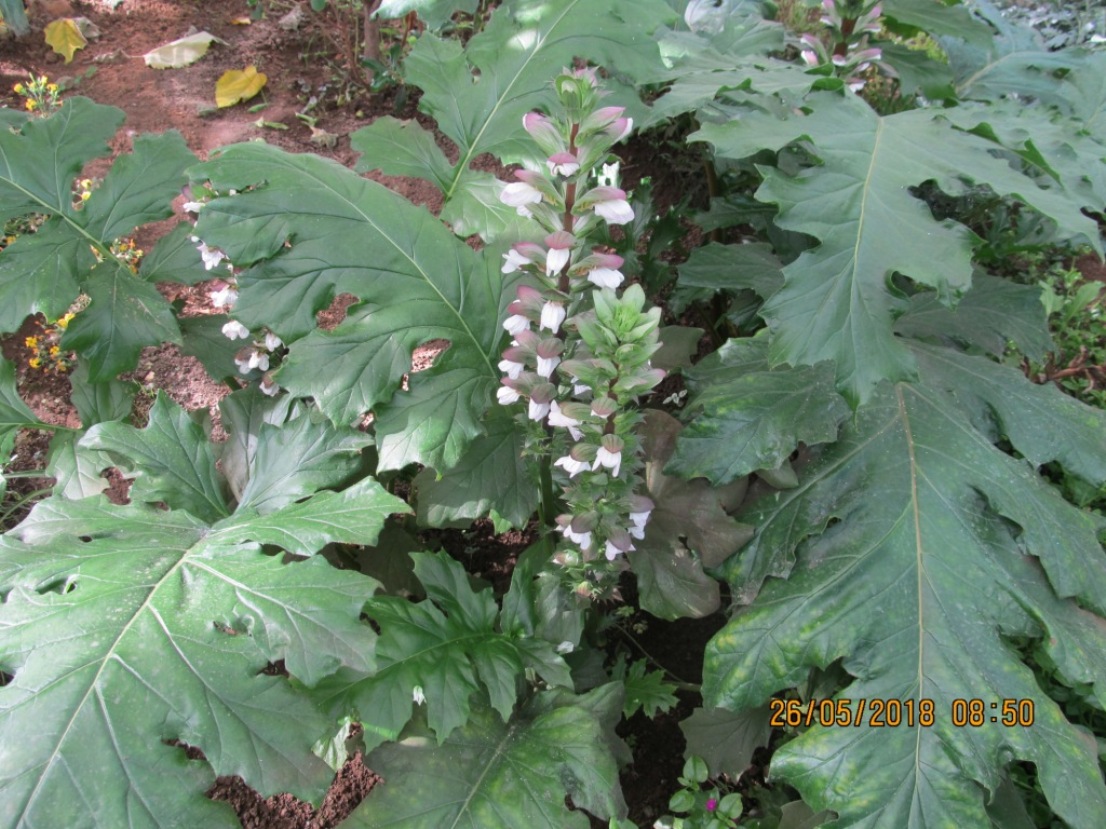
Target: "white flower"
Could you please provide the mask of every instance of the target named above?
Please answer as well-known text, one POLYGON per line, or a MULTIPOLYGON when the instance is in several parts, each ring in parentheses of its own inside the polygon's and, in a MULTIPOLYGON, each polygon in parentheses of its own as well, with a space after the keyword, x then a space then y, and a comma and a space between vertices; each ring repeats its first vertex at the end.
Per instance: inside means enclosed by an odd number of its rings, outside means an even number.
POLYGON ((632 526, 628 528, 628 532, 631 537, 641 540, 643 540, 645 536, 645 531, 643 527, 636 526, 632 526))
POLYGON ((516 379, 525 368, 525 364, 503 359, 498 364, 498 368, 511 379, 516 379))
POLYGON ((555 461, 553 465, 562 467, 569 474, 570 478, 581 472, 591 470, 591 466, 588 462, 575 460, 570 455, 566 455, 555 461))
POLYGON ((602 164, 601 172, 597 177, 597 181, 600 186, 606 186, 617 187, 620 164, 616 162, 612 164, 602 164))
POLYGON ((259 368, 262 371, 267 371, 269 367, 269 359, 267 353, 254 349, 251 353, 247 364, 249 369, 259 368))
POLYGON ((412 696, 414 704, 419 705, 424 704, 426 700, 423 688, 417 684, 413 689, 412 696))
POLYGON ((574 542, 583 550, 587 550, 591 545, 591 532, 587 532, 579 533, 575 532, 571 529, 571 525, 566 525, 559 528, 566 538, 574 542))
POLYGON ((631 512, 628 517, 635 527, 644 528, 650 517, 652 510, 651 509, 640 512, 631 512))
POLYGON ((551 426, 569 427, 580 426, 580 421, 565 415, 556 401, 551 401, 551 410, 548 422, 551 426))
POLYGON ((205 269, 209 271, 216 267, 221 261, 227 258, 223 252, 216 249, 209 248, 205 243, 200 242, 197 249, 200 253, 205 266, 205 269))
POLYGON ((550 404, 537 401, 530 398, 528 410, 528 418, 537 421, 541 421, 548 413, 550 409, 550 404))
POLYGON ((268 396, 274 396, 278 393, 280 388, 278 385, 267 378, 263 378, 260 384, 260 389, 262 393, 268 396))
POLYGON ((560 327, 566 316, 566 312, 562 303, 554 302, 546 302, 542 308, 539 330, 547 328, 555 334, 559 331, 560 327))
POLYGON ((605 556, 608 561, 612 561, 622 554, 622 551, 615 546, 609 539, 606 543, 605 552, 605 556))
POLYGON ((609 268, 596 268, 589 272, 588 277, 588 281, 600 287, 615 289, 624 281, 624 276, 620 271, 609 268))
POLYGON ((555 651, 559 654, 565 654, 572 653, 575 648, 574 644, 570 641, 566 640, 558 644, 555 651))
POLYGON ((250 331, 246 327, 236 320, 232 320, 222 326, 222 333, 231 340, 240 339, 248 339, 250 335, 250 331))
POLYGON ((274 351, 283 345, 283 341, 276 335, 270 331, 267 331, 265 335, 265 347, 270 351, 274 351))
POLYGON ((517 314, 508 317, 503 324, 504 329, 514 337, 523 331, 528 330, 530 325, 530 321, 527 317, 517 314))
POLYGON ((601 445, 597 452, 595 462, 595 468, 606 467, 611 469, 611 474, 616 477, 619 473, 621 461, 621 451, 611 452, 605 447, 601 445))
POLYGON ((229 307, 234 305, 238 298, 238 293, 232 286, 227 285, 220 289, 212 292, 210 295, 214 307, 219 308, 229 307))
POLYGON ((561 361, 560 356, 555 356, 547 358, 537 356, 537 372, 541 377, 549 378, 556 367, 561 361))
POLYGON ((510 405, 516 402, 520 399, 519 393, 513 389, 507 386, 501 386, 497 391, 497 396, 498 402, 502 405, 510 405))
POLYGON ((536 188, 525 182, 515 182, 505 186, 500 195, 500 199, 503 203, 516 208, 520 212, 530 204, 540 204, 543 199, 542 193, 536 188))
POLYGON ((582 431, 578 428, 580 421, 565 415, 556 401, 551 401, 551 410, 548 419, 548 425, 553 426, 566 427, 574 440, 580 440, 582 436, 582 431))
POLYGON ((564 151, 553 155, 546 161, 551 175, 557 175, 570 176, 576 173, 580 167, 577 157, 570 152, 564 151))
POLYGON ((595 213, 604 219, 610 224, 620 225, 625 224, 633 220, 634 216, 633 210, 625 199, 616 199, 598 202, 594 206, 595 213))
POLYGON ((503 257, 505 261, 500 271, 505 274, 516 272, 519 268, 530 264, 531 260, 514 249, 510 249, 503 257))
POLYGON ((570 250, 566 249, 550 248, 547 254, 545 271, 547 275, 552 276, 558 274, 569 260, 570 256, 570 250))
POLYGON ((189 201, 182 204, 182 209, 187 212, 198 213, 205 206, 204 202, 189 201))

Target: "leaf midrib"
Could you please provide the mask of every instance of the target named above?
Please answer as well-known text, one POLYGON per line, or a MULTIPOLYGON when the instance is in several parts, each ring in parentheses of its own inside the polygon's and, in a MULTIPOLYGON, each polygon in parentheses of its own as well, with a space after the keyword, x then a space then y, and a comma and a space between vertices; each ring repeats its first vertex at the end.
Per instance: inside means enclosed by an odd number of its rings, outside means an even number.
POLYGON ((14 825, 22 825, 29 809, 34 802, 47 776, 49 770, 57 759, 70 732, 83 710, 90 696, 98 689, 100 678, 134 624, 150 606, 153 599, 161 587, 185 564, 193 548, 181 550, 181 555, 158 580, 150 585, 147 595, 141 604, 123 626, 102 657, 100 665, 78 704, 73 708, 73 713, 58 739, 54 750, 42 766, 43 771, 23 806, 14 825))

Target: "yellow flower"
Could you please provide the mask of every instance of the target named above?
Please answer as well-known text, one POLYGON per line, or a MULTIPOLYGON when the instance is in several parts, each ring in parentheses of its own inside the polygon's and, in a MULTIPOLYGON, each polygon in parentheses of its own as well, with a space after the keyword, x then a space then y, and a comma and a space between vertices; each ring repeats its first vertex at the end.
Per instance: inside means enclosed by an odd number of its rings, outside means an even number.
POLYGON ((86 201, 90 198, 91 194, 88 190, 81 192, 80 197, 81 201, 86 201))
POLYGON ((36 108, 37 104, 34 99, 27 99, 25 102, 25 107, 28 111, 32 111, 36 108))
POLYGON ((29 364, 31 368, 39 369, 41 365, 41 361, 39 357, 34 357, 29 360, 29 364))
POLYGON ((24 94, 25 88, 22 83, 16 83, 13 87, 13 91, 17 94, 21 95, 24 94))
POLYGON ((57 357, 60 352, 59 346, 55 345, 49 348, 49 355, 52 357, 57 357))
POLYGON ((85 178, 80 181, 80 185, 82 189, 88 190, 92 188, 93 184, 92 179, 85 178))
POLYGON ((36 348, 38 343, 38 338, 34 336, 29 336, 25 338, 25 345, 30 348, 36 348))
POLYGON ((55 365, 56 370, 60 373, 66 373, 69 367, 64 364, 60 362, 55 365))
POLYGON ((56 322, 57 327, 63 330, 66 330, 68 325, 74 317, 74 313, 67 313, 56 322))
POLYGON ((58 84, 54 83, 49 83, 46 88, 50 92, 55 94, 58 90, 58 84))

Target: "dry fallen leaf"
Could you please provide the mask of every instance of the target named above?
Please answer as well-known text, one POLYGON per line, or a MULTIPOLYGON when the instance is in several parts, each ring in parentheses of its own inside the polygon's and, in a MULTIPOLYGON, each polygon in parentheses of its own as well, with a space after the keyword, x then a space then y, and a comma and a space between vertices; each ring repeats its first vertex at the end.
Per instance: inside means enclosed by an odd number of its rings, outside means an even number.
POLYGON ((248 26, 252 24, 251 18, 247 16, 240 16, 233 18, 229 21, 231 25, 248 26))
POLYGON ((222 75, 217 82, 215 91, 216 103, 219 108, 227 107, 252 98, 264 87, 267 81, 267 75, 258 72, 255 66, 250 65, 243 70, 229 70, 222 75))
POLYGON ((63 18, 50 22, 45 28, 45 42, 52 47, 55 52, 63 56, 66 63, 70 63, 76 51, 86 46, 87 42, 76 21, 71 18, 63 18))
POLYGON ((187 66, 195 62, 205 55, 211 43, 219 39, 207 32, 200 32, 173 41, 157 48, 143 55, 146 64, 154 69, 177 68, 187 66))

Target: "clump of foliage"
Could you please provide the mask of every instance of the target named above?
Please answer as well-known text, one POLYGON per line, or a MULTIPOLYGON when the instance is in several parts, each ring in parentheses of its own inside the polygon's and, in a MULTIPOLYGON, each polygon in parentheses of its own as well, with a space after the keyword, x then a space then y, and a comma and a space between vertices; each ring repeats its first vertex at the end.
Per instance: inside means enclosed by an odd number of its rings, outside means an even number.
POLYGON ((445 199, 438 217, 333 162, 254 143, 225 148, 200 165, 175 134, 140 138, 84 200, 72 186, 121 122, 118 111, 73 97, 57 113, 0 112, 0 219, 46 217, 0 252, 0 327, 15 332, 30 313, 54 319, 81 302, 59 345, 78 355, 72 390, 82 427, 72 431, 40 422, 18 396, 12 365, 0 364, 3 448, 20 428, 51 430, 52 493, 0 541, 0 815, 9 826, 235 825, 229 809, 202 796, 216 774, 238 774, 264 795, 285 790, 317 803, 347 753, 359 746, 387 781, 343 825, 586 827, 584 811, 625 829, 627 811, 617 774, 630 755, 614 729, 624 715, 671 707, 676 688, 642 663, 606 660, 597 638, 622 595, 666 620, 730 613, 703 655, 702 705, 682 724, 691 757, 670 808, 685 826, 1022 826, 1042 812, 1078 829, 1106 826, 1106 797, 1090 709, 1106 707, 1106 573, 1101 516, 1072 504, 1052 481, 1106 484, 1106 415, 1004 363, 1012 349, 1039 363, 1052 349, 1039 288, 1010 281, 968 215, 933 205, 980 192, 1034 223, 1033 245, 1102 247, 1093 213, 1106 203, 1104 55, 1047 48, 1008 21, 953 5, 827 3, 826 61, 802 59, 796 36, 740 0, 505 0, 466 44, 427 31, 412 48, 405 73, 460 155, 454 163, 417 124, 382 117, 353 136, 363 167, 434 181, 445 199), (718 184, 700 223, 717 233, 678 267, 675 291, 724 341, 692 365, 700 331, 663 323, 619 229, 645 220, 611 176, 611 152, 632 126, 680 116, 698 124, 689 140, 708 151, 718 184), (212 443, 206 423, 160 395, 142 429, 129 422, 133 389, 118 379, 145 346, 174 341, 218 378, 240 378, 220 409, 229 441, 212 443), (444 553, 424 552, 407 527, 449 528, 481 518, 538 535, 498 595, 444 553), (193 215, 132 266, 112 252, 141 224, 162 219, 185 183, 193 215), (215 301, 231 315, 181 319, 153 285, 217 277, 215 301), (777 725, 769 789, 725 794, 708 781, 738 777, 777 725), (677 418, 651 394, 662 372, 680 373, 688 396, 677 418), (319 329, 315 315, 343 292, 359 298, 334 330, 319 329), (472 167, 483 152, 520 167, 509 185, 472 167), (128 506, 105 499, 105 467, 133 478, 128 506), (863 96, 874 71, 901 105, 875 110, 863 96), (440 339, 449 343, 428 370, 411 373, 412 351, 440 339), (351 721, 362 723, 361 745, 347 743, 351 721), (903 45, 925 34, 941 51, 903 45), (636 91, 664 89, 648 106, 636 91))

